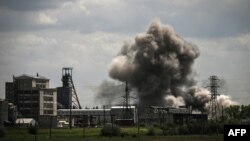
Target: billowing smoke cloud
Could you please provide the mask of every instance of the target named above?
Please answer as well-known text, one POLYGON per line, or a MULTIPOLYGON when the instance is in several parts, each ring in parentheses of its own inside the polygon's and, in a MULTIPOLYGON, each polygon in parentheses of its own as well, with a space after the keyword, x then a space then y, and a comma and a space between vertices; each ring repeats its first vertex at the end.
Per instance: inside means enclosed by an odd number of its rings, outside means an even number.
POLYGON ((231 105, 236 105, 240 104, 236 102, 231 100, 231 97, 230 97, 226 95, 220 95, 219 97, 218 95, 217 101, 218 99, 218 104, 224 107, 225 108, 230 106, 231 105))
POLYGON ((122 100, 121 97, 122 95, 123 97, 124 89, 125 89, 124 85, 118 84, 114 82, 110 81, 106 81, 108 80, 104 81, 103 81, 101 85, 99 87, 98 92, 97 90, 96 101, 97 99, 99 103, 105 105, 113 105, 120 104, 122 100))
POLYGON ((112 60, 109 74, 112 78, 123 82, 127 81, 130 85, 132 87, 136 89, 142 107, 153 105, 164 106, 172 106, 177 107, 181 105, 191 106, 195 109, 202 110, 210 99, 210 94, 208 90, 197 87, 194 78, 195 74, 192 68, 192 66, 195 60, 199 55, 199 51, 196 45, 183 39, 183 38, 178 35, 170 25, 163 25, 158 21, 154 21, 149 27, 146 33, 137 35, 132 43, 125 43, 117 57, 112 60))
POLYGON ((166 102, 166 106, 174 107, 178 108, 180 106, 185 106, 185 102, 183 98, 183 97, 180 96, 176 97, 172 95, 167 95, 165 98, 166 102))
POLYGON ((150 105, 166 105, 166 101, 165 98, 169 93, 170 90, 170 94, 176 97, 183 95, 180 92, 180 87, 189 87, 195 84, 193 77, 192 65, 195 59, 199 56, 199 52, 197 46, 191 43, 186 41, 178 35, 170 25, 163 25, 158 21, 154 21, 150 26, 148 30, 145 34, 141 34, 136 37, 134 43, 126 43, 117 57, 114 58, 111 64, 110 71, 110 76, 115 79, 125 82, 126 81, 133 87, 137 90, 140 100, 140 104, 145 106, 150 105))
POLYGON ((210 91, 206 90, 208 89, 197 87, 199 86, 194 86, 190 87, 186 90, 183 93, 182 91, 182 96, 183 96, 186 102, 187 107, 188 106, 192 106, 192 108, 197 110, 204 111, 205 109, 206 104, 210 101, 211 95, 210 96, 210 91))

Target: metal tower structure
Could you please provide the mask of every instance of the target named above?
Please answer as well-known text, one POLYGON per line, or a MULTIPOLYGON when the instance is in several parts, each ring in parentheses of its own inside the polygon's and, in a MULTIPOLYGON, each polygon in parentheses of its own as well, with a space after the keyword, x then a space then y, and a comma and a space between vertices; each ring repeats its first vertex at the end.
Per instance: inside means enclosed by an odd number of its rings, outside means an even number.
POLYGON ((124 119, 131 119, 132 117, 132 113, 130 105, 130 96, 129 92, 130 94, 130 89, 128 88, 128 84, 126 80, 125 85, 125 95, 123 96, 124 100, 123 105, 123 114, 122 114, 124 119))
POLYGON ((63 68, 62 69, 62 79, 63 87, 65 88, 69 88, 69 94, 70 110, 71 108, 76 109, 81 109, 81 107, 76 91, 73 81, 72 76, 72 72, 73 68, 67 67, 63 68))
POLYGON ((209 111, 212 119, 217 119, 217 117, 219 114, 219 107, 217 99, 217 96, 219 96, 218 89, 219 86, 218 83, 219 80, 217 76, 213 75, 214 76, 210 76, 210 84, 209 88, 210 86, 211 97, 209 111))

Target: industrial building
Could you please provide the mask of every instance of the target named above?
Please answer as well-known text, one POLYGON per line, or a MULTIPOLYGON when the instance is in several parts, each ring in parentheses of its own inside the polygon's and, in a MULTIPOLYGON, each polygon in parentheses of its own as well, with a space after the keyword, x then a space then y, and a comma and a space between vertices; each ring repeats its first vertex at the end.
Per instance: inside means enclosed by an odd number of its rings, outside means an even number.
POLYGON ((5 105, 7 104, 7 110, 1 105, 1 125, 5 119, 13 123, 19 118, 32 118, 38 122, 39 126, 46 127, 59 125, 60 128, 64 126, 58 124, 64 124, 70 127, 77 126, 98 126, 107 123, 112 123, 124 126, 131 126, 138 122, 145 125, 157 125, 161 126, 168 123, 179 124, 184 124, 193 120, 200 121, 207 121, 207 114, 193 114, 191 108, 183 107, 176 108, 172 107, 153 106, 145 107, 138 112, 138 107, 131 105, 129 100, 130 98, 128 85, 126 81, 125 87, 124 102, 119 106, 103 106, 102 108, 82 109, 74 85, 72 77, 72 68, 62 68, 62 87, 53 88, 49 88, 49 79, 38 74, 35 76, 27 75, 13 76, 13 82, 6 82, 6 98, 5 105), (8 112, 10 116, 8 118, 8 112), (6 110, 7 112, 7 118, 6 115, 6 110))
POLYGON ((57 110, 57 93, 55 88, 49 88, 49 79, 38 74, 35 76, 27 75, 23 75, 17 76, 13 76, 13 82, 6 82, 6 97, 9 102, 13 102, 13 104, 17 106, 18 116, 24 118, 33 118, 38 122, 40 126, 48 126, 48 117, 54 117, 53 120, 56 120, 57 110))
POLYGON ((102 125, 106 123, 112 123, 121 125, 125 122, 127 122, 123 120, 127 120, 132 121, 132 124, 130 125, 134 125, 136 121, 136 110, 135 106, 130 106, 129 109, 131 112, 133 116, 132 119, 124 119, 123 117, 123 113, 125 109, 125 107, 123 106, 103 106, 103 108, 89 109, 58 109, 58 123, 60 120, 64 120, 69 121, 71 115, 72 122, 72 126, 77 125, 75 126, 80 126, 83 124, 86 126, 95 126, 102 125))
POLYGON ((207 121, 208 119, 208 118, 207 114, 198 113, 194 113, 192 112, 192 108, 180 107, 177 108, 173 107, 152 106, 145 108, 145 111, 139 116, 140 124, 151 125, 160 125, 158 126, 164 125, 169 123, 174 124, 185 124, 191 121, 207 121))
POLYGON ((95 126, 102 125, 106 123, 112 123, 120 125, 135 125, 137 122, 138 118, 140 123, 142 125, 150 126, 155 125, 163 126, 163 125, 171 123, 172 124, 185 124, 191 121, 195 121, 204 122, 208 120, 208 118, 207 114, 197 113, 193 113, 191 108, 182 107, 176 108, 172 107, 150 106, 146 108, 140 113, 138 117, 137 110, 138 109, 134 106, 130 106, 129 110, 130 109, 132 114, 132 118, 133 124, 127 124, 126 121, 130 119, 125 119, 123 114, 124 114, 125 107, 123 106, 109 106, 109 108, 93 109, 58 109, 58 121, 63 120, 69 122, 69 117, 71 116, 73 126, 81 126, 82 124, 82 120, 85 126, 95 126))
POLYGON ((12 82, 6 82, 5 85, 5 97, 6 95, 5 99, 9 102, 7 103, 14 103, 14 83, 12 82))

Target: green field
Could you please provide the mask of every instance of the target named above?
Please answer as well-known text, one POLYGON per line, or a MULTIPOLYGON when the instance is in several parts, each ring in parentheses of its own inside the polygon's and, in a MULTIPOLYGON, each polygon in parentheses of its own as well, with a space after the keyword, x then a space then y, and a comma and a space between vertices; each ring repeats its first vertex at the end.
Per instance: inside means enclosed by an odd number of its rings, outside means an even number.
MULTIPOLYGON (((39 129, 37 136, 29 134, 27 129, 25 128, 6 128, 5 130, 6 134, 4 138, 0 138, 1 141, 36 141, 34 140, 41 141, 136 141, 137 139, 137 129, 135 128, 122 128, 121 131, 126 133, 126 135, 122 137, 123 136, 113 137, 104 137, 100 135, 100 128, 85 128, 85 138, 83 133, 84 133, 82 128, 64 129, 52 129, 52 134, 51 139, 49 135, 50 131, 49 129, 39 129)), ((220 135, 185 135, 167 136, 163 136, 160 129, 155 129, 155 136, 148 136, 146 135, 147 129, 145 128, 141 128, 140 133, 140 140, 143 141, 222 141, 224 136, 220 135)))

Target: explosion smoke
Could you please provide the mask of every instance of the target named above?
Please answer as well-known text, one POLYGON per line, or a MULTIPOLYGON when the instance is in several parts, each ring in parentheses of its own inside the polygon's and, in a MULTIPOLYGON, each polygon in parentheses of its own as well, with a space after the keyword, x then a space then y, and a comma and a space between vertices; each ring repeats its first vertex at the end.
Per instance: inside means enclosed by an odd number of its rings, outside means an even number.
POLYGON ((97 101, 102 103, 100 104, 108 105, 112 104, 114 105, 119 103, 120 102, 118 98, 121 97, 124 92, 123 92, 125 88, 123 85, 119 85, 114 82, 109 81, 105 80, 106 81, 103 81, 101 85, 99 87, 98 92, 97 90, 96 100, 99 100, 97 101))
POLYGON ((170 107, 173 107, 178 108, 180 106, 184 106, 185 104, 185 102, 181 96, 176 97, 172 95, 168 95, 165 97, 166 103, 166 105, 170 107))
POLYGON ((209 91, 201 88, 198 88, 194 79, 194 72, 192 68, 194 61, 199 55, 198 47, 194 44, 185 40, 176 33, 170 25, 163 25, 158 21, 154 21, 150 26, 146 33, 137 35, 133 43, 125 43, 120 53, 111 62, 109 75, 114 79, 124 82, 127 81, 131 87, 136 89, 140 101, 140 105, 144 107, 152 105, 165 106, 172 106, 176 107, 182 105, 191 106, 195 109, 203 109, 210 98, 209 91))
POLYGON ((231 100, 231 97, 230 97, 226 95, 220 95, 218 98, 218 104, 223 106, 224 107, 229 107, 231 105, 238 105, 238 103, 231 100))

